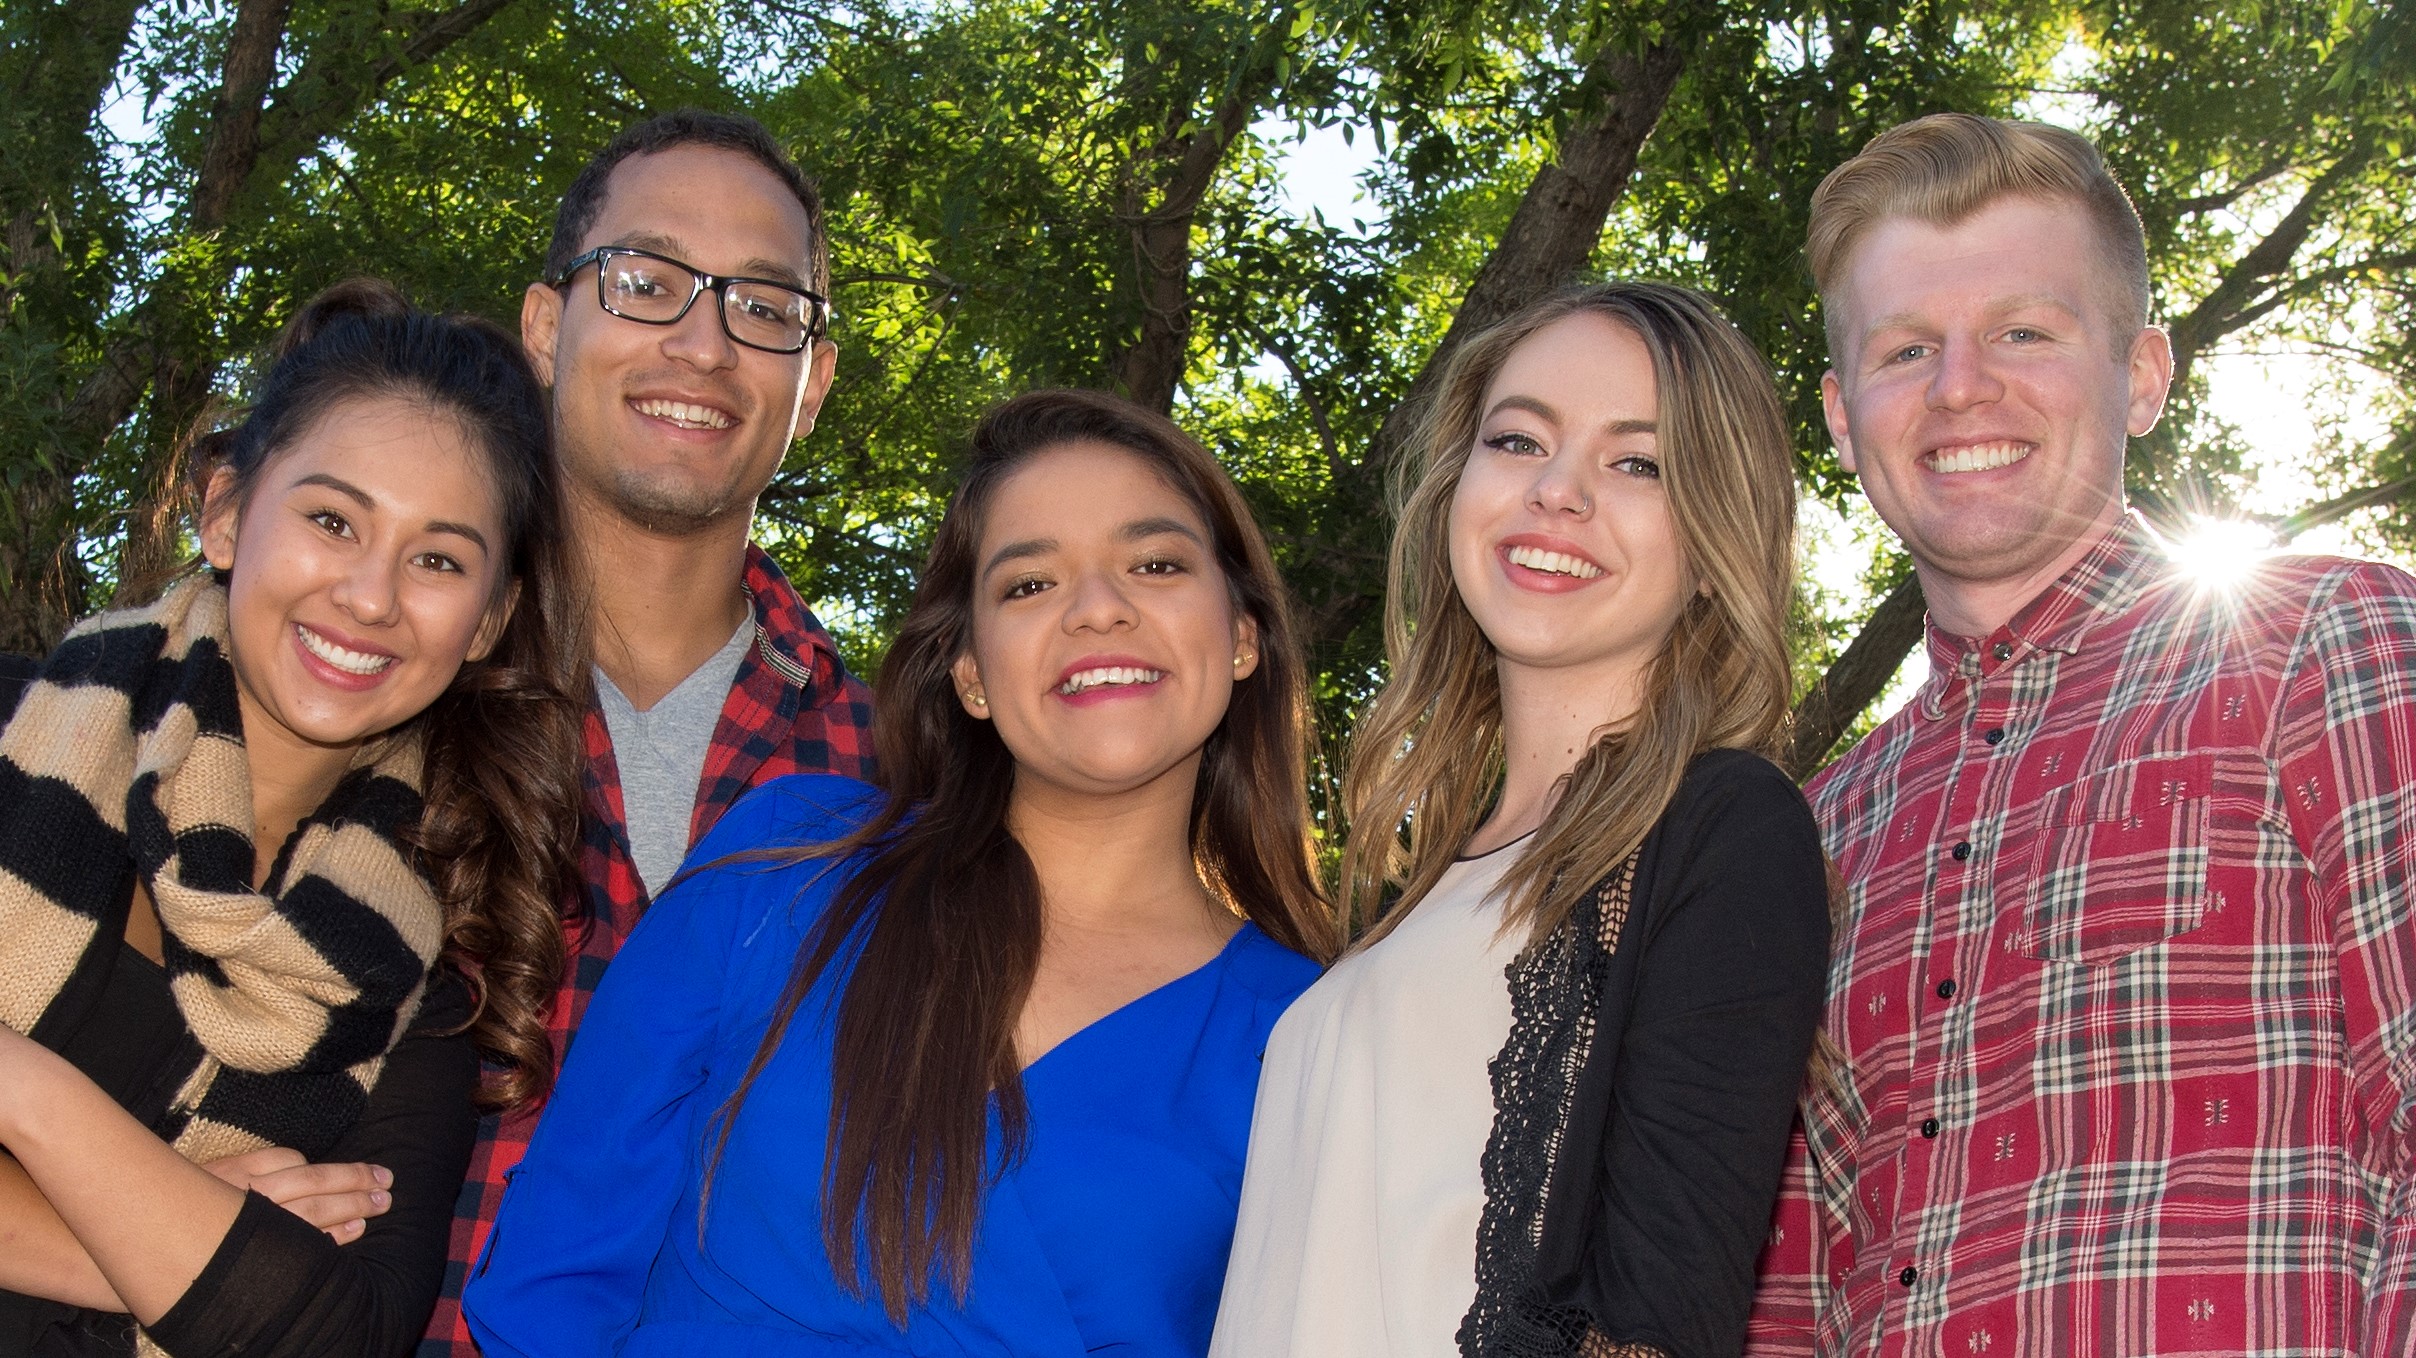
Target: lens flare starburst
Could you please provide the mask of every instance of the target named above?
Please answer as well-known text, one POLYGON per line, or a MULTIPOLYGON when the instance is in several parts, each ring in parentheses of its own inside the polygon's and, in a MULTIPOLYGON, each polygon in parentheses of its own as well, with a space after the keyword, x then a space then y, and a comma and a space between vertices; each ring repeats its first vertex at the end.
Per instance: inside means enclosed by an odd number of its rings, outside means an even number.
POLYGON ((2236 585, 2278 547, 2275 535, 2267 526, 2250 521, 2193 515, 2187 530, 2166 542, 2166 550, 2185 574, 2206 588, 2223 588, 2236 585))

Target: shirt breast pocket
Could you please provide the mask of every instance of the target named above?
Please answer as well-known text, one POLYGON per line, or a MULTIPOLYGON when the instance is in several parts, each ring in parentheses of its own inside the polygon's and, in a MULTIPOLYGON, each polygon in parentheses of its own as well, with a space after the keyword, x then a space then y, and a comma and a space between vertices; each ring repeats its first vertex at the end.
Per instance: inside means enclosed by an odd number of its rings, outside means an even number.
POLYGON ((2025 915, 2020 950, 2033 959, 2100 966, 2195 929, 2204 920, 2208 891, 2207 818, 2211 792, 2212 757, 2203 753, 2142 758, 2095 772, 2041 797, 2027 859, 2025 915))

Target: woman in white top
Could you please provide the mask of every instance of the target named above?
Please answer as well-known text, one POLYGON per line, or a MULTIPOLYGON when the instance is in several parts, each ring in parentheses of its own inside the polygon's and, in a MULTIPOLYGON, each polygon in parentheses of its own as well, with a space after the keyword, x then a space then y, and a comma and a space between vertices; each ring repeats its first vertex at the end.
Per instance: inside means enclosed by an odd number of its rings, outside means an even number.
POLYGON ((1824 866, 1810 813, 1791 781, 1765 758, 1784 730, 1790 675, 1784 635, 1792 577, 1794 470, 1780 403, 1761 358, 1700 294, 1667 285, 1609 283, 1552 297, 1469 342, 1453 360, 1415 449, 1422 455, 1393 547, 1387 609, 1390 679, 1361 725, 1344 793, 1353 833, 1344 861, 1344 907, 1372 923, 1358 945, 1286 1013, 1266 1051, 1236 1241, 1214 1339, 1217 1358, 1737 1352, 1793 1110, 1814 1038, 1829 944, 1824 866))

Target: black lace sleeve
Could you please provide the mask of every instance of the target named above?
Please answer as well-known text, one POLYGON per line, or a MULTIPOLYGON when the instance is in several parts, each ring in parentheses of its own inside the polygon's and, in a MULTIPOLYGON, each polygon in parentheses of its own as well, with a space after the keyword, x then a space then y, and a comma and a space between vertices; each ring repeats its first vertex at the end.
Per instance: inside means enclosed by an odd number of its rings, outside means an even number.
POLYGON ((1476 1243, 1477 1293, 1455 1339, 1468 1358, 1543 1358, 1598 1354, 1618 1358, 1626 1351, 1603 1340, 1584 1308, 1552 1301, 1535 1284, 1547 1186, 1564 1151, 1576 1087, 1597 1038, 1598 1003, 1630 905, 1637 861, 1633 855, 1612 876, 1585 897, 1562 925, 1522 950, 1506 970, 1513 1022, 1503 1048, 1488 1065, 1496 1115, 1480 1165, 1485 1197, 1476 1243))

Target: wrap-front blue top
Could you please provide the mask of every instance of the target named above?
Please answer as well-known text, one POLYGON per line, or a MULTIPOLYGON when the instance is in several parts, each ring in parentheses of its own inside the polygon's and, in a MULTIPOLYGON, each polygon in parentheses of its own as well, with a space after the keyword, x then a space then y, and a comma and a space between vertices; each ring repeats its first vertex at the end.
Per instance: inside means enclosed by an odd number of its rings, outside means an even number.
POLYGON ((1205 1354, 1232 1235, 1261 1054, 1276 1018, 1317 975, 1316 965, 1246 924, 1214 960, 1104 1016, 1046 1053, 1023 1073, 1030 1128, 1026 1154, 997 1179, 985 1198, 967 1294, 960 1303, 941 1285, 900 1331, 875 1300, 843 1290, 824 1252, 820 1202, 831 1095, 831 1022, 843 977, 835 966, 807 997, 732 1128, 700 1229, 699 1192, 711 1121, 753 1058, 802 942, 842 878, 825 863, 717 863, 738 851, 832 840, 854 828, 877 804, 871 788, 833 775, 800 775, 767 783, 730 809, 689 859, 704 866, 664 894, 635 931, 598 990, 526 1159, 514 1173, 487 1253, 466 1290, 465 1311, 487 1355, 798 1357, 896 1353, 1071 1358, 1099 1352, 1141 1356, 1205 1354))

